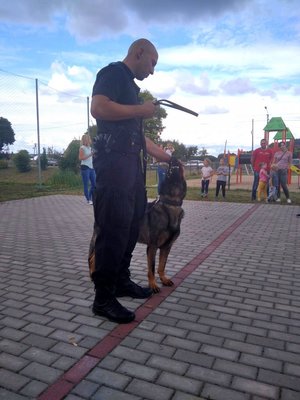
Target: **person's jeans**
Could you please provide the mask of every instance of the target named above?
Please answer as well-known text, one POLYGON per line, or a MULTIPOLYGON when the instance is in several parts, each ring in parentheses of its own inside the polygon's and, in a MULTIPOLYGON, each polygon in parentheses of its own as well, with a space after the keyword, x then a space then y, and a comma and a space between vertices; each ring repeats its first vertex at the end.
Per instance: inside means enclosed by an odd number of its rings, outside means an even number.
POLYGON ((220 189, 221 187, 222 193, 223 198, 225 198, 225 192, 226 182, 224 181, 217 180, 216 185, 216 197, 218 197, 220 189))
POLYGON ((207 195, 208 194, 208 190, 210 181, 209 179, 202 179, 201 182, 201 192, 203 195, 207 195))
POLYGON ((252 200, 256 200, 256 193, 258 188, 259 180, 259 172, 255 172, 254 170, 254 179, 252 189, 252 194, 251 198, 252 200))
POLYGON ((287 169, 279 169, 278 172, 278 188, 277 193, 279 200, 280 198, 280 188, 281 186, 285 195, 286 199, 289 199, 289 191, 287 185, 287 169))
POLYGON ((95 170, 90 168, 86 168, 88 169, 81 169, 81 174, 83 183, 84 193, 85 197, 87 201, 91 201, 93 199, 93 195, 95 188, 95 170), (90 186, 89 188, 89 184, 90 182, 90 186))

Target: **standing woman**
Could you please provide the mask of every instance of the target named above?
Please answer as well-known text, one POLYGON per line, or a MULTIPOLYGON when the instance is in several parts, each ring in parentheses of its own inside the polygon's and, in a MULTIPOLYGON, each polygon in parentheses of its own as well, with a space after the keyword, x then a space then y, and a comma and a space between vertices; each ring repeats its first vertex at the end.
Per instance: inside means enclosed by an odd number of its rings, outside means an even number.
POLYGON ((292 164, 292 153, 287 149, 286 144, 285 142, 280 142, 279 145, 279 151, 277 151, 274 155, 274 163, 277 164, 278 170, 278 186, 277 197, 278 197, 276 201, 279 202, 281 201, 280 196, 280 188, 282 187, 284 193, 288 204, 291 204, 292 202, 290 198, 289 191, 287 186, 287 182, 288 170, 292 164))
POLYGON ((93 194, 95 187, 95 171, 93 167, 93 154, 91 146, 91 137, 87 134, 83 134, 81 141, 81 145, 79 151, 79 159, 81 162, 81 173, 83 184, 84 189, 84 193, 87 203, 88 204, 93 205, 93 194), (90 188, 88 187, 90 182, 90 188))

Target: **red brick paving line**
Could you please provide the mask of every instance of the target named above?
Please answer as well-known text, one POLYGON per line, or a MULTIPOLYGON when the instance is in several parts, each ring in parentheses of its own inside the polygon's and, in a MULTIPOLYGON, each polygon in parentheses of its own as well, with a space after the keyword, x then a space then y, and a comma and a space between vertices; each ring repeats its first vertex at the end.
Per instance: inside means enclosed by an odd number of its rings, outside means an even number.
POLYGON ((171 294, 184 280, 187 277, 208 257, 229 237, 236 228, 253 214, 260 205, 256 204, 240 217, 196 256, 172 278, 174 285, 171 287, 164 287, 163 291, 151 297, 136 310, 136 319, 129 324, 122 324, 117 326, 103 338, 85 355, 72 367, 54 383, 45 390, 38 398, 38 400, 61 400, 82 380, 83 380, 94 367, 114 349, 121 343, 124 338, 129 334, 171 294))

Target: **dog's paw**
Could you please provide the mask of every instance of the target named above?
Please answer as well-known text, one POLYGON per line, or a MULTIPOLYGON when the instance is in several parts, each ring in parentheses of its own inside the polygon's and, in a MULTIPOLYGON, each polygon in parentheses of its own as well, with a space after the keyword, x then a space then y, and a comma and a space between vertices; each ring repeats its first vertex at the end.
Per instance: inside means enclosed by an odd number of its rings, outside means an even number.
POLYGON ((161 276, 160 279, 161 281, 164 286, 168 286, 169 287, 174 285, 173 281, 167 277, 165 276, 161 276))
POLYGON ((153 293, 159 293, 160 291, 160 289, 155 280, 151 280, 150 282, 149 280, 149 287, 152 289, 153 293))

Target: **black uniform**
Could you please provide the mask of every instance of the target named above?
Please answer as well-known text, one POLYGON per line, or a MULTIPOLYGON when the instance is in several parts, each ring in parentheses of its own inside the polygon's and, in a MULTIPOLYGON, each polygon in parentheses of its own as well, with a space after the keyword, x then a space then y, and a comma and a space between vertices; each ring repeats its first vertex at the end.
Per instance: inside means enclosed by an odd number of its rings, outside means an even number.
MULTIPOLYGON (((138 238, 139 220, 143 216, 146 204, 145 186, 141 156, 141 151, 145 151, 145 143, 142 131, 142 123, 141 119, 134 118, 120 121, 106 121, 97 119, 97 135, 94 145, 95 151, 93 164, 96 174, 96 188, 94 200, 95 228, 97 235, 95 245, 95 271, 92 276, 96 289, 109 288, 110 291, 128 279, 130 260, 138 238)), ((133 74, 127 66, 121 62, 111 64, 99 71, 93 89, 93 95, 105 95, 113 101, 122 104, 130 105, 139 104, 139 87, 135 84, 133 74)))

